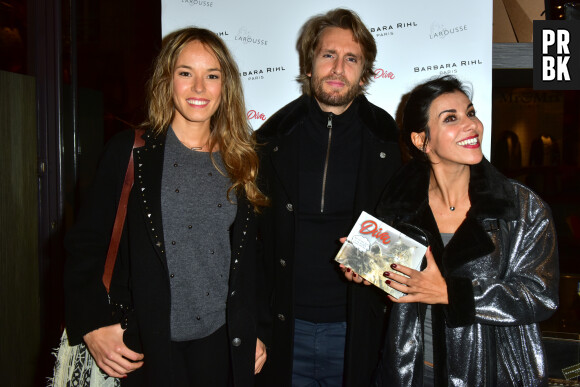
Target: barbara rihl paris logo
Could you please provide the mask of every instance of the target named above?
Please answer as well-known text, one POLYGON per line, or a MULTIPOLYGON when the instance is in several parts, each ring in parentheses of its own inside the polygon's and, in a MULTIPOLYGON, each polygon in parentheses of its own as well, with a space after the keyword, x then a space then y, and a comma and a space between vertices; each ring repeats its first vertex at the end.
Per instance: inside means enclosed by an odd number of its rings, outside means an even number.
POLYGON ((533 54, 534 58, 533 77, 533 87, 537 90, 580 90, 580 21, 562 20, 539 21, 535 20, 533 24, 533 54))

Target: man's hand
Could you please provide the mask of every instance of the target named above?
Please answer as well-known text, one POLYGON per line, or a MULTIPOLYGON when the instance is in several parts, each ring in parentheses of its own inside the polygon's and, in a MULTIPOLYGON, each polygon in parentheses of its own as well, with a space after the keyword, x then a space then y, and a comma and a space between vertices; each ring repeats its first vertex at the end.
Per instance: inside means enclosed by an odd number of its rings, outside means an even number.
POLYGON ((258 374, 261 370, 263 366, 266 361, 267 355, 266 351, 266 347, 263 342, 259 339, 257 339, 256 349, 255 356, 255 374, 258 374))
POLYGON ((110 376, 120 378, 124 378, 129 373, 139 368, 143 365, 143 355, 130 350, 123 342, 123 330, 120 324, 116 324, 97 329, 86 334, 83 338, 91 354, 99 367, 110 376))

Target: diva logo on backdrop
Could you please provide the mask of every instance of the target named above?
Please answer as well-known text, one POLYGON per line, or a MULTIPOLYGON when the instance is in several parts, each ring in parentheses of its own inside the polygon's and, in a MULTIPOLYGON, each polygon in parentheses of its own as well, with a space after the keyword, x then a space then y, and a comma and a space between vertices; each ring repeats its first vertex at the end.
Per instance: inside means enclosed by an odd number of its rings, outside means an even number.
POLYGON ((264 113, 261 113, 255 110, 249 110, 247 113, 247 119, 250 120, 256 120, 261 122, 266 121, 266 117, 264 113))
POLYGON ((374 79, 388 79, 392 80, 395 79, 395 74, 392 72, 382 68, 376 68, 375 71, 374 79))
POLYGON ((418 27, 418 24, 414 21, 409 21, 405 22, 399 22, 391 24, 380 25, 367 27, 372 34, 373 34, 375 38, 381 37, 385 37, 394 36, 398 32, 409 29, 418 27))

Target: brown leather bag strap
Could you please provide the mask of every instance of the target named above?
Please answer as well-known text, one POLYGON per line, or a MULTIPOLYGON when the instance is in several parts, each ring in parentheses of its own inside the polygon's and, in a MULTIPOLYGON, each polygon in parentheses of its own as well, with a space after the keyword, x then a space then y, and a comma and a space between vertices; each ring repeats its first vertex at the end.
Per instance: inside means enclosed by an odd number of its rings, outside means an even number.
MULTIPOLYGON (((131 150, 129 161, 123 185, 122 191, 117 210, 111 238, 107 254, 102 280, 108 294, 115 264, 122 232, 127 211, 127 205, 129 196, 134 180, 134 173, 133 150, 131 150)), ((144 146, 145 142, 142 138, 144 131, 143 129, 137 129, 135 132, 135 136, 133 148, 144 146)))

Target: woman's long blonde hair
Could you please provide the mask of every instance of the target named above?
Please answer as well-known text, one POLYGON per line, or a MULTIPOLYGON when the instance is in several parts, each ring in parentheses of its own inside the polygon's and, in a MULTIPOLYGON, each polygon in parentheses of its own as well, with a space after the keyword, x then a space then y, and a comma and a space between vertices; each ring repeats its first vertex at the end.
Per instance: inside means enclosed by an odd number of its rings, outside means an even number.
MULTIPOLYGON (((255 142, 252 136, 252 130, 247 120, 241 80, 238 68, 224 42, 214 33, 205 29, 191 27, 178 30, 169 34, 163 39, 161 50, 154 63, 153 75, 148 83, 148 120, 142 125, 153 129, 154 135, 164 134, 173 120, 175 112, 173 97, 173 74, 176 61, 184 47, 192 41, 198 41, 214 53, 220 64, 222 75, 222 85, 220 105, 210 120, 210 129, 209 150, 218 146, 228 175, 232 183, 227 192, 228 199, 231 200, 231 192, 244 193, 256 211, 268 204, 268 199, 258 188, 256 182, 258 171, 258 157, 255 150, 255 142)), ((219 169, 210 152, 214 165, 219 169)))

